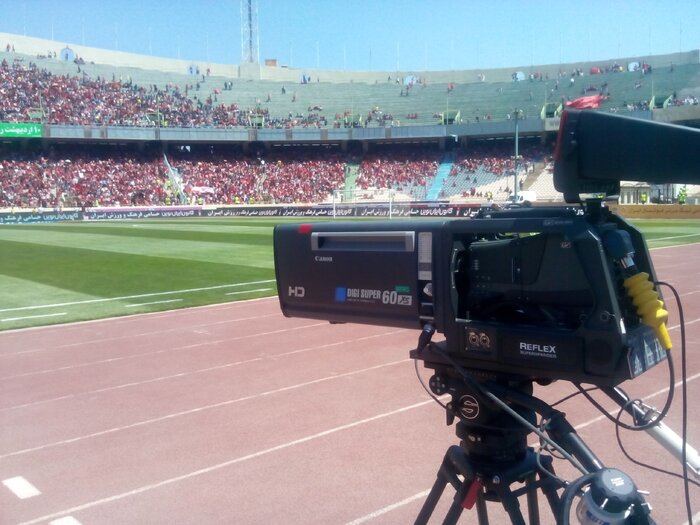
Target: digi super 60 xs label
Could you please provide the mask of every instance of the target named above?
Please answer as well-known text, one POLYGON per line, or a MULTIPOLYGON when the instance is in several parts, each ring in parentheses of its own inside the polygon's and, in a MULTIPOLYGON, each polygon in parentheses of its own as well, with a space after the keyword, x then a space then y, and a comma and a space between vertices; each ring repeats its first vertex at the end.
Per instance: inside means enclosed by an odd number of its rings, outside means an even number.
POLYGON ((337 287, 335 290, 335 301, 341 303, 386 304, 384 305, 412 306, 412 297, 410 294, 410 287, 406 286, 397 286, 392 290, 386 290, 363 288, 337 287))

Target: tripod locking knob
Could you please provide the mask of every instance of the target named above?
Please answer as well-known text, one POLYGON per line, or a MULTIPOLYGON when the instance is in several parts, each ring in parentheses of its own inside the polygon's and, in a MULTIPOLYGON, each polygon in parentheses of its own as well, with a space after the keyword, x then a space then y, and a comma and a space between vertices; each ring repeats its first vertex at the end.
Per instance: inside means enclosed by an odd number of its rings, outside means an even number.
POLYGON ((605 524, 610 525, 624 525, 632 511, 632 507, 639 501, 636 487, 633 481, 620 470, 609 468, 598 471, 590 486, 581 499, 577 508, 577 517, 583 525, 605 524))

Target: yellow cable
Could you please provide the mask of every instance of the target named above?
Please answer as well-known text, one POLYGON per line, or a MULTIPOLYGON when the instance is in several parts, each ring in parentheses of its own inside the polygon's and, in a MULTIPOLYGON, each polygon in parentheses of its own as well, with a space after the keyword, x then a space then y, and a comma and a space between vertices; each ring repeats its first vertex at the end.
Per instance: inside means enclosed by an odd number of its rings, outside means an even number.
POLYGON ((653 329, 659 340, 662 347, 666 350, 671 350, 672 346, 671 340, 665 323, 668 318, 668 312, 664 309, 664 305, 662 301, 658 299, 659 294, 653 288, 653 283, 650 282, 648 273, 640 272, 626 279, 623 284, 637 309, 637 313, 641 318, 643 323, 653 329))

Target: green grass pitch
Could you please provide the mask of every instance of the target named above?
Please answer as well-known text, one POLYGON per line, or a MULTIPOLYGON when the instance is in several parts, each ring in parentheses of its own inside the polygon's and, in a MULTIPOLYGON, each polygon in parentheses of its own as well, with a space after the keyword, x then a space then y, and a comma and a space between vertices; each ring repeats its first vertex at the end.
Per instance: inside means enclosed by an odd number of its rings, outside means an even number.
POLYGON ((0 329, 5 329, 107 317, 224 302, 272 295, 276 293, 272 252, 272 222, 264 220, 217 220, 197 219, 44 224, 0 227, 0 295, 3 299, 0 309, 0 329))
MULTIPOLYGON (((240 219, 192 219, 15 225, 0 225, 0 330, 117 316, 218 303, 276 295, 271 231, 278 220, 240 219)), ((633 222, 644 232, 650 248, 682 243, 700 242, 700 220, 638 220, 633 222)))

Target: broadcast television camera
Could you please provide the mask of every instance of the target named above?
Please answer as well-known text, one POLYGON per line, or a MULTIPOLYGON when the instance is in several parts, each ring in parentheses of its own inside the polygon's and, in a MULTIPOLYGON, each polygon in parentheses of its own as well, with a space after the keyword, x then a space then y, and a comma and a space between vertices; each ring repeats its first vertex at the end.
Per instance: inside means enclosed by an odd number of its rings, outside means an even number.
POLYGON ((443 523, 456 524, 464 508, 476 507, 479 525, 488 524, 486 501, 500 501, 514 524, 525 524, 517 499, 526 495, 529 523, 540 523, 536 491, 542 491, 558 523, 567 525, 575 497, 580 498, 575 511, 580 523, 653 525, 646 499, 625 472, 605 467, 577 434, 563 413, 533 395, 533 382, 570 380, 588 397, 580 382, 595 385, 634 418, 633 430, 644 430, 695 472, 700 472, 700 456, 660 421, 665 413, 630 400, 617 385, 664 361, 671 344, 652 262, 642 233, 604 205, 607 197, 619 194, 621 179, 661 183, 700 183, 700 131, 597 112, 571 111, 562 115, 555 156, 554 186, 564 194, 567 206, 495 210, 487 207, 471 219, 317 223, 276 226, 274 234, 275 266, 281 309, 288 316, 421 329, 412 357, 434 371, 429 387, 434 396, 451 395, 445 405, 449 425, 457 418, 456 432, 461 444, 448 449, 415 524, 427 525, 448 483, 457 491, 443 523), (570 483, 554 474, 553 455, 541 454, 543 448, 555 449, 584 475, 570 483), (531 432, 540 436, 540 450, 526 444, 531 432), (444 333, 444 341, 432 342, 434 332, 444 333))
POLYGON ((486 208, 472 219, 317 223, 277 226, 274 233, 275 264, 281 309, 288 316, 422 329, 427 324, 446 336, 441 348, 467 369, 524 377, 542 382, 561 379, 610 387, 637 376, 664 359, 663 311, 660 303, 655 303, 652 322, 647 322, 625 287, 626 280, 640 273, 655 282, 655 273, 644 238, 636 228, 604 206, 604 198, 619 193, 621 179, 654 182, 698 182, 698 131, 599 112, 572 111, 563 114, 557 145, 554 177, 555 187, 563 193, 569 206, 494 210, 486 208))

